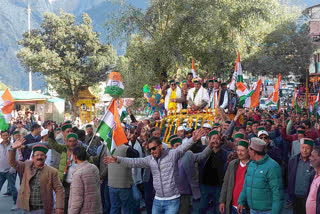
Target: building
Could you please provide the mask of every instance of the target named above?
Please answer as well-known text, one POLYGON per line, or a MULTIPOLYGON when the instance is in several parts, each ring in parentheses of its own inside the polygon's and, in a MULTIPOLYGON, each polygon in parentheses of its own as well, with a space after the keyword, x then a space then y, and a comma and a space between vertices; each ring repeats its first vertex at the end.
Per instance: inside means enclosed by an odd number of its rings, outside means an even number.
POLYGON ((314 44, 318 47, 314 53, 312 59, 311 57, 311 62, 309 67, 309 71, 311 74, 314 73, 320 73, 320 4, 316 5, 315 5, 306 9, 305 8, 304 14, 306 14, 309 18, 310 35, 314 44))
MULTIPOLYGON (((22 110, 29 110, 33 112, 36 112, 42 122, 50 119, 59 123, 64 121, 65 104, 65 100, 57 97, 49 96, 38 93, 34 91, 9 91, 14 99, 14 112, 22 110)), ((0 91, 0 97, 4 92, 5 91, 0 91)))

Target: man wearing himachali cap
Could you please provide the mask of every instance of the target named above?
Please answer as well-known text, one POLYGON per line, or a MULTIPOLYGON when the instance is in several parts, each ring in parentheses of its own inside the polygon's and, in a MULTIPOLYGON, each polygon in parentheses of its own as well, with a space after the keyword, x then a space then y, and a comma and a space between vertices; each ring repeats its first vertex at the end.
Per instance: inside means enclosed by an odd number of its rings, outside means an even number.
MULTIPOLYGON (((179 214, 190 213, 191 201, 190 199, 199 200, 200 198, 200 191, 199 182, 197 174, 198 173, 198 169, 195 164, 199 162, 209 156, 212 151, 213 143, 211 143, 200 153, 195 154, 189 150, 185 153, 182 158, 178 159, 178 167, 176 175, 176 179, 177 185, 181 195, 181 199, 179 210, 179 214)), ((174 135, 170 136, 170 145, 175 149, 182 145, 182 140, 178 135, 174 135)))
MULTIPOLYGON (((237 213, 237 204, 239 196, 242 190, 245 177, 246 170, 248 165, 250 161, 249 153, 248 152, 249 142, 240 138, 242 133, 239 133, 237 144, 237 156, 238 158, 230 162, 227 169, 224 179, 219 201, 220 203, 219 209, 221 213, 225 213, 228 214, 233 213, 237 213)), ((243 214, 246 211, 243 209, 243 214)), ((235 137, 237 140, 236 136, 235 137)))
POLYGON ((52 214, 53 212, 54 199, 53 198, 53 191, 56 195, 56 214, 62 214, 64 211, 64 189, 59 178, 57 170, 45 164, 46 154, 48 152, 48 148, 42 144, 36 145, 32 147, 33 154, 32 161, 28 160, 24 162, 18 161, 16 159, 16 149, 21 148, 24 142, 23 138, 16 141, 11 147, 9 151, 9 164, 19 172, 23 174, 17 202, 17 207, 23 209, 27 213, 52 214))
POLYGON ((250 209, 250 213, 254 214, 261 213, 269 214, 274 213, 280 214, 284 203, 283 190, 281 167, 272 159, 266 154, 265 150, 266 144, 263 140, 254 137, 250 140, 249 153, 251 161, 248 166, 243 187, 238 200, 238 213, 242 213, 245 204, 248 204, 250 209))
POLYGON ((293 209, 294 214, 306 214, 306 203, 309 191, 309 187, 315 174, 313 167, 310 164, 309 158, 313 149, 313 140, 308 138, 302 138, 300 141, 300 153, 291 158, 288 165, 289 174, 288 175, 288 187, 289 185, 288 192, 290 201, 292 201, 293 209))

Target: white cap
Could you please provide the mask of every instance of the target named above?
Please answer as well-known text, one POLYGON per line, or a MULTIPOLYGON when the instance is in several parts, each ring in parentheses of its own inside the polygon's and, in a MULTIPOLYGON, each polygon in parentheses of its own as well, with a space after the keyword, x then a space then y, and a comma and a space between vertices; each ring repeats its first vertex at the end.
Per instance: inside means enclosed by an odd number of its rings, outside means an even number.
POLYGON ((209 123, 205 123, 202 127, 203 128, 207 128, 212 129, 212 127, 209 123))
POLYGON ((262 130, 258 132, 258 137, 261 137, 259 136, 264 135, 269 136, 268 132, 264 130, 262 130))
POLYGON ((185 128, 184 126, 179 126, 177 130, 178 131, 182 131, 183 130, 184 132, 185 128))
POLYGON ((43 129, 41 132, 40 136, 41 134, 41 138, 42 137, 46 135, 48 135, 48 129, 43 129))

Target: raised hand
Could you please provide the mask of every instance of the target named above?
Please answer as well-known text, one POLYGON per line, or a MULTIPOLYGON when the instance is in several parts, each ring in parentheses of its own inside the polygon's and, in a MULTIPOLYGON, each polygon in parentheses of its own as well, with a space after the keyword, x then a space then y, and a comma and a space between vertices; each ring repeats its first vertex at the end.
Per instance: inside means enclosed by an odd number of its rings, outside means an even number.
POLYGON ((194 142, 198 141, 201 137, 205 135, 205 134, 204 130, 200 129, 197 130, 193 132, 193 137, 192 137, 194 142))
POLYGON ((14 149, 21 148, 25 142, 27 140, 25 138, 21 138, 17 140, 12 144, 12 149, 14 149))
POLYGON ((103 161, 105 164, 116 163, 117 161, 117 157, 105 156, 103 160, 103 161))

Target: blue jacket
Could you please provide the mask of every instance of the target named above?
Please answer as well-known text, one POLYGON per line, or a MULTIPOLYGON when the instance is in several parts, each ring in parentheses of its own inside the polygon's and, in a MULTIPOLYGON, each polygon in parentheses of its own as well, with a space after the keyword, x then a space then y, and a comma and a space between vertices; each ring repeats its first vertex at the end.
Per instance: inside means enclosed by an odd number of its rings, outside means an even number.
POLYGON ((238 200, 238 205, 245 205, 247 202, 251 210, 252 209, 262 211, 272 210, 272 214, 280 214, 282 210, 284 201, 281 168, 276 162, 267 155, 265 155, 264 158, 258 161, 251 161, 248 166, 242 191, 238 200))

